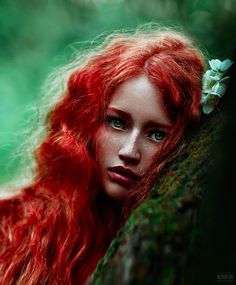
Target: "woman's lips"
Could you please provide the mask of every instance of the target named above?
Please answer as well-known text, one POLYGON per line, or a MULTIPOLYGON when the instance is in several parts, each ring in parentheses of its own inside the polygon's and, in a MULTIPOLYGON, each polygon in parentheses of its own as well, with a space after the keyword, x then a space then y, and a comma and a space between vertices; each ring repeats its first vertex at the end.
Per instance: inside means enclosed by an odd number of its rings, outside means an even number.
POLYGON ((131 171, 128 169, 121 167, 115 167, 113 168, 108 168, 108 175, 111 181, 119 184, 122 186, 126 187, 130 187, 136 183, 139 177, 131 171))
POLYGON ((130 187, 131 186, 136 182, 133 178, 127 177, 123 175, 110 171, 108 171, 109 178, 114 182, 126 187, 130 187))

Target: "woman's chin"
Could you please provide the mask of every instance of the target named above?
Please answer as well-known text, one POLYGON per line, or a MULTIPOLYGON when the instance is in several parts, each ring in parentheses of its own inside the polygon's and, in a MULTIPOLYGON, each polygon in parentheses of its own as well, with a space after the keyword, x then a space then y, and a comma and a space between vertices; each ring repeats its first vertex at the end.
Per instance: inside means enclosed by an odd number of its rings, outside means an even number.
POLYGON ((108 197, 109 197, 114 200, 120 201, 124 200, 127 196, 129 189, 126 187, 117 183, 111 182, 110 181, 104 185, 104 190, 108 197))

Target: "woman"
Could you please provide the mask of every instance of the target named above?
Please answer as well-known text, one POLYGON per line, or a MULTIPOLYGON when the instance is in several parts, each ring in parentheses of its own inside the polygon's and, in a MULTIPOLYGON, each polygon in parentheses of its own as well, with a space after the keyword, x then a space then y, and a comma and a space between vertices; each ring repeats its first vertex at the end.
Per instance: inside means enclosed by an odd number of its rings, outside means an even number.
POLYGON ((124 33, 108 38, 102 46, 71 71, 63 95, 48 114, 45 122, 47 134, 35 151, 36 164, 32 181, 15 196, 3 199, 0 203, 1 226, 0 267, 1 284, 85 284, 99 260, 104 254, 108 246, 129 215, 131 209, 140 204, 148 195, 151 186, 158 177, 166 163, 171 160, 185 133, 195 127, 200 115, 201 81, 203 70, 203 58, 201 54, 184 35, 170 30, 129 33, 124 33))

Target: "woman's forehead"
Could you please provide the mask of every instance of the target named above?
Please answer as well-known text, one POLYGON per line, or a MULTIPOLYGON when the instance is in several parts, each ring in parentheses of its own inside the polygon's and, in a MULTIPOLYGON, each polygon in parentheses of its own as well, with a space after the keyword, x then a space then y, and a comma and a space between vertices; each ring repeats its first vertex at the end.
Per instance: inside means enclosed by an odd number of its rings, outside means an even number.
POLYGON ((163 123, 170 124, 170 120, 166 114, 162 98, 160 93, 156 86, 151 82, 146 75, 143 74, 126 81, 119 86, 114 93, 108 106, 108 110, 120 110, 124 112, 129 114, 134 117, 137 116, 142 116, 145 120, 154 121, 163 121, 163 123))

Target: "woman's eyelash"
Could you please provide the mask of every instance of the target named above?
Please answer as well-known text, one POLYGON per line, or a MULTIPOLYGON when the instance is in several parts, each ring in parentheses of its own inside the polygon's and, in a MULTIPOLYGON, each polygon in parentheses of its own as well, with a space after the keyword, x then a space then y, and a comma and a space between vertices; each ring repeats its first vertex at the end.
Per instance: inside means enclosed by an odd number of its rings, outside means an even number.
POLYGON ((163 140, 166 136, 166 132, 161 130, 154 130, 150 132, 149 137, 155 141, 159 141, 163 140))
POLYGON ((109 125, 113 128, 118 129, 124 129, 125 127, 125 122, 122 118, 114 116, 107 116, 107 121, 109 125))

